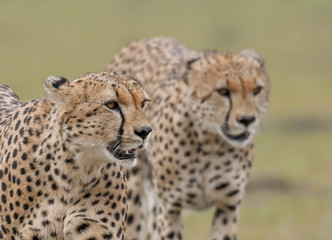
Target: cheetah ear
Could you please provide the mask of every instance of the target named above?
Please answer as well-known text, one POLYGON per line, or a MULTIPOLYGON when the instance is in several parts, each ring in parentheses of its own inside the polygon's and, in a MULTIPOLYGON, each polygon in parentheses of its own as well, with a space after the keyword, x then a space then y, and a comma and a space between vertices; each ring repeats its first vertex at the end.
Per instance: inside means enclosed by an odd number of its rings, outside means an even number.
POLYGON ((70 83, 66 78, 62 77, 48 76, 44 81, 44 82, 43 86, 48 95, 49 96, 53 98, 58 102, 64 102, 65 98, 65 97, 69 95, 70 85, 70 83))
POLYGON ((189 60, 184 62, 183 66, 184 66, 181 70, 181 74, 182 78, 187 85, 189 85, 188 77, 188 73, 192 70, 193 70, 197 67, 195 67, 195 63, 199 61, 200 60, 199 56, 198 58, 193 58, 189 60))
POLYGON ((186 63, 186 68, 187 70, 194 69, 194 63, 198 61, 199 60, 200 60, 199 56, 198 58, 194 58, 190 60, 189 59, 186 63))
POLYGON ((264 66, 264 61, 262 57, 255 51, 250 49, 245 49, 239 53, 239 55, 244 57, 249 61, 254 64, 258 67, 263 68, 264 66))

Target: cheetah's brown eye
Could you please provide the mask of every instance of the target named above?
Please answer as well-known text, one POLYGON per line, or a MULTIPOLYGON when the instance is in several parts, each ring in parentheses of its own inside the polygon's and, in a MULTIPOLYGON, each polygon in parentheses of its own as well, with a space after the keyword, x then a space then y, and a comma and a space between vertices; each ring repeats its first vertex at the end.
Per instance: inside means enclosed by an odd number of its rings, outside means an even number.
POLYGON ((258 86, 253 89, 253 93, 255 96, 259 94, 261 91, 263 87, 259 86, 258 86))
POLYGON ((230 91, 226 88, 219 88, 221 89, 217 89, 218 94, 221 94, 219 95, 224 96, 229 97, 230 93, 230 91))
POLYGON ((115 110, 119 108, 119 107, 118 103, 114 101, 111 101, 106 103, 105 102, 105 106, 110 109, 113 110, 115 110))

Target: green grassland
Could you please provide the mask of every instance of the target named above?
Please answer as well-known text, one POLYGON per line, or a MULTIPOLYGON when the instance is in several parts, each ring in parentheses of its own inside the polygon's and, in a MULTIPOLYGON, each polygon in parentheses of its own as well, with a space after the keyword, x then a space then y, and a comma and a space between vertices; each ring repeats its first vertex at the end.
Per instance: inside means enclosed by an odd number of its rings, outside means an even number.
MULTIPOLYGON (((62 76, 73 79, 87 72, 103 71, 115 54, 125 45, 134 40, 147 37, 160 36, 173 37, 197 50, 214 50, 238 52, 245 48, 254 48, 266 59, 266 69, 270 77, 271 93, 269 109, 261 129, 256 138, 256 156, 250 184, 241 208, 239 240, 289 240, 293 239, 312 240, 332 240, 332 65, 332 0, 295 0, 209 1, 151 1, 77 0, 67 1, 63 0, 53 1, 38 0, 30 1, 15 1, 1 0, 0 5, 0 82, 10 85, 24 101, 43 96, 42 81, 48 75, 62 76)), ((203 240, 208 238, 213 209, 204 212, 185 215, 186 240, 203 240)))

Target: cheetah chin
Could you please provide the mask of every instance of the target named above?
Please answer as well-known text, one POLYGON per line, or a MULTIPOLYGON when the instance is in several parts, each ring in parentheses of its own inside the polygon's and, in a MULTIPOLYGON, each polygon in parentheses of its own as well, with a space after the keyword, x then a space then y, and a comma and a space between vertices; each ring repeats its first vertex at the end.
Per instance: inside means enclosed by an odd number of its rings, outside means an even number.
POLYGON ((241 147, 245 147, 250 141, 252 135, 253 135, 251 131, 248 129, 245 130, 241 133, 235 134, 231 134, 228 132, 228 128, 224 126, 225 127, 222 127, 220 132, 221 132, 222 137, 232 145, 241 147))
POLYGON ((224 132, 224 134, 229 140, 238 142, 240 144, 244 146, 246 145, 251 135, 250 134, 248 131, 246 131, 240 134, 236 135, 231 135, 224 131, 223 134, 224 132))

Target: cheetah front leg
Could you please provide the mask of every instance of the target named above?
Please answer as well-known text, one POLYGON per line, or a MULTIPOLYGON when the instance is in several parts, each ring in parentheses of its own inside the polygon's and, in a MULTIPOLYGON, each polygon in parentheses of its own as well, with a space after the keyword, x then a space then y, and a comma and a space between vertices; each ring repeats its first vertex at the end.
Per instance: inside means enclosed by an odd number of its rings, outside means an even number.
POLYGON ((145 208, 143 199, 144 195, 144 189, 143 187, 145 179, 144 177, 145 171, 140 167, 143 163, 139 162, 138 166, 128 171, 127 190, 128 188, 128 209, 127 226, 127 230, 125 236, 126 240, 144 240, 144 226, 145 216, 144 212, 145 208))
POLYGON ((162 240, 166 239, 181 240, 183 239, 183 226, 181 220, 181 212, 177 209, 175 210, 171 208, 166 208, 162 203, 162 202, 157 200, 154 210, 154 214, 148 218, 154 217, 150 220, 153 222, 153 228, 149 228, 148 239, 151 240, 162 240))
POLYGON ((211 231, 210 238, 210 240, 236 240, 237 228, 237 212, 238 214, 237 207, 232 206, 218 205, 217 206, 214 215, 211 231))

